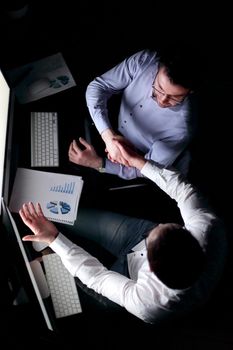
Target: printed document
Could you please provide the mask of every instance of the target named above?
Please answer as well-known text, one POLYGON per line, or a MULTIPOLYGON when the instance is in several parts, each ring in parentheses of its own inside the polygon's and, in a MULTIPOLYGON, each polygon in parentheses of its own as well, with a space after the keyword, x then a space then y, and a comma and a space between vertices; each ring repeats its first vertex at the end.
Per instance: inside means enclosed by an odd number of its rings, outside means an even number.
POLYGON ((46 217, 52 221, 73 225, 76 219, 79 202, 82 192, 83 182, 82 177, 78 176, 40 171, 23 168, 18 168, 17 170, 9 205, 10 210, 13 212, 18 212, 24 203, 32 202, 35 204, 39 202, 46 217))

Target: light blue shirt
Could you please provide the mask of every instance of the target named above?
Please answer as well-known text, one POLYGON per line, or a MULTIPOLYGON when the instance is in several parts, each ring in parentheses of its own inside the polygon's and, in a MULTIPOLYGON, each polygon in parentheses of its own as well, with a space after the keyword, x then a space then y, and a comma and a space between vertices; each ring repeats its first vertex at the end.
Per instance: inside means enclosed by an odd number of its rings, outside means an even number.
MULTIPOLYGON (((161 108, 156 101, 152 99, 152 85, 157 74, 159 65, 157 54, 148 50, 143 50, 133 55, 102 75, 96 78, 88 85, 86 93, 86 100, 89 111, 94 123, 100 134, 105 130, 112 127, 108 113, 107 101, 113 94, 122 93, 122 96, 118 120, 118 131, 134 145, 139 150, 144 154, 146 159, 155 161, 160 164, 166 167, 172 165, 179 155, 186 147, 190 142, 194 128, 194 119, 191 110, 191 98, 186 98, 184 102, 180 105, 168 108, 161 108)), ((106 160, 106 172, 117 175, 123 178, 128 179, 143 176, 139 171, 131 167, 126 167, 106 160)))

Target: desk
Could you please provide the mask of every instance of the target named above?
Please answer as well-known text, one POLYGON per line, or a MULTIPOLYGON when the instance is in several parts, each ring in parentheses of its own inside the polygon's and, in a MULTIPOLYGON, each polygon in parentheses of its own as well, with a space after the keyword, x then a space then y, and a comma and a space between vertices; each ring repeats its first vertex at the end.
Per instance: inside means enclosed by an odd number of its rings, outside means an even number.
POLYGON ((70 173, 70 163, 68 160, 68 148, 70 143, 73 139, 84 135, 84 124, 83 122, 86 112, 87 114, 83 91, 78 87, 73 87, 73 88, 39 100, 37 101, 22 105, 16 102, 15 111, 14 139, 18 145, 18 166, 30 168, 30 112, 35 111, 54 111, 58 112, 59 144, 60 166, 57 168, 47 168, 41 167, 40 170, 45 170, 57 172, 70 173))

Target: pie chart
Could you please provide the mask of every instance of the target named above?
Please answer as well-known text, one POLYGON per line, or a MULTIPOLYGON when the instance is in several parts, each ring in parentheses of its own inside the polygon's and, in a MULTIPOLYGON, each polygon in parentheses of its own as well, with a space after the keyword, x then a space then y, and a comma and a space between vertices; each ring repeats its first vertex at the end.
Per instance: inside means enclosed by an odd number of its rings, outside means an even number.
POLYGON ((71 208, 69 204, 65 202, 61 201, 49 201, 51 202, 47 203, 46 207, 51 213, 56 214, 66 214, 70 212, 71 208))

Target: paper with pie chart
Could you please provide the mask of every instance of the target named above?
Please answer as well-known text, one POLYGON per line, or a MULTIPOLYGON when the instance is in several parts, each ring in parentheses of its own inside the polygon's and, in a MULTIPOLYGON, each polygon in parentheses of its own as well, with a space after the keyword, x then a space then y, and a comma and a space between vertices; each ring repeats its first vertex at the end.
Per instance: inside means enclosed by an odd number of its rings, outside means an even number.
POLYGON ((79 176, 46 172, 22 168, 18 168, 15 179, 9 206, 12 212, 18 212, 23 204, 32 201, 35 205, 38 201, 41 205, 44 215, 52 221, 70 224, 72 225, 76 219, 78 207, 83 185, 83 179, 79 176))

